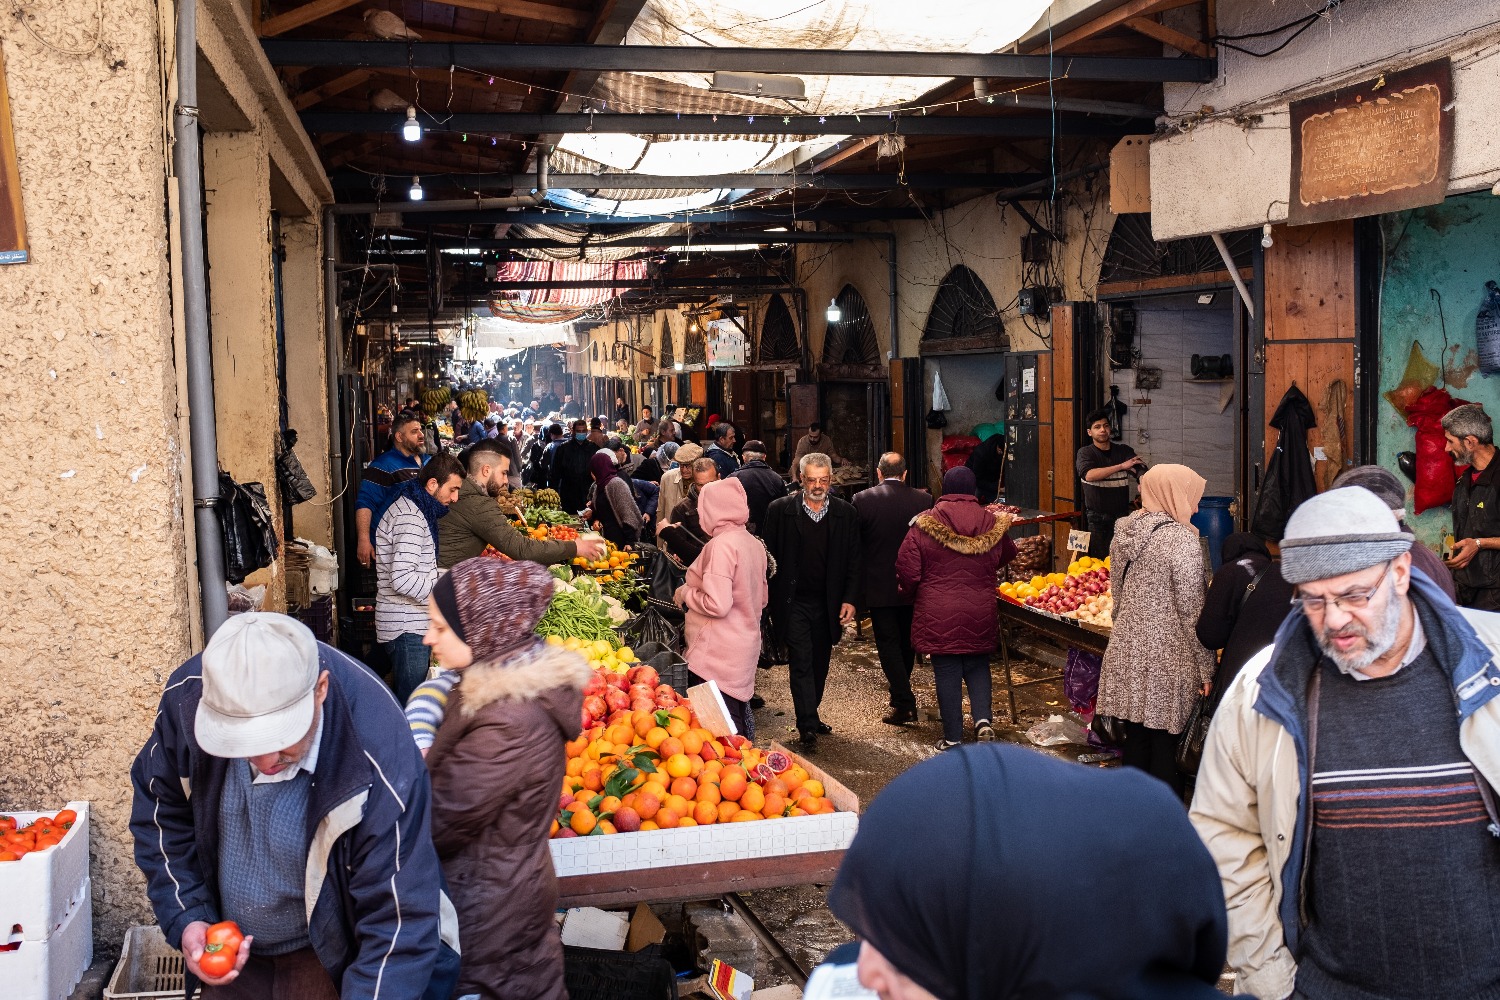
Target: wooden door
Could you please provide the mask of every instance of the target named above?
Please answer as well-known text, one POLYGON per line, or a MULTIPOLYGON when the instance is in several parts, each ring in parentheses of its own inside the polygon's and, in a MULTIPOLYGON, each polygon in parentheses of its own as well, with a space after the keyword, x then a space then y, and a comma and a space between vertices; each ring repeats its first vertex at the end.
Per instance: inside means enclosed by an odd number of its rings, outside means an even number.
POLYGON ((728 373, 728 393, 726 418, 738 429, 741 442, 763 437, 758 417, 759 412, 756 400, 756 382, 755 373, 750 371, 735 371, 728 373))

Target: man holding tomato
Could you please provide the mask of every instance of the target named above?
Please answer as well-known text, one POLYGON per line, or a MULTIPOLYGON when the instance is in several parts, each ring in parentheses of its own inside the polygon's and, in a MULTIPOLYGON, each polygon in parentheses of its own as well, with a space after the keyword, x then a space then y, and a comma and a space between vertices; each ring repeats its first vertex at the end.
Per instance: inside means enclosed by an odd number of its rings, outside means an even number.
POLYGON ((205 983, 205 999, 246 1000, 448 997, 457 975, 457 932, 429 831, 430 791, 422 759, 405 733, 405 716, 383 683, 359 663, 316 640, 306 626, 282 614, 252 613, 232 617, 202 652, 170 677, 151 736, 132 767, 135 800, 131 826, 153 908, 169 943, 182 951, 189 975, 205 983))

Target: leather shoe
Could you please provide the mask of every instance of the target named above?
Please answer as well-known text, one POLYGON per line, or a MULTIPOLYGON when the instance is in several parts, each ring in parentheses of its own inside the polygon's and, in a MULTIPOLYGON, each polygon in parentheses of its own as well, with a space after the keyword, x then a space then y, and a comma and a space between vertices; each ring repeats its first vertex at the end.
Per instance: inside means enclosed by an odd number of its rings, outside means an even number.
POLYGON ((893 709, 890 713, 882 719, 885 724, 903 726, 917 721, 917 715, 914 710, 906 709, 893 709))
POLYGON ((765 706, 765 700, 760 696, 753 694, 749 701, 749 704, 752 710, 759 710, 765 706))
POLYGON ((815 731, 809 730, 799 730, 799 743, 804 751, 812 751, 816 749, 818 735, 815 731))
POLYGON ((834 732, 833 728, 823 721, 819 720, 815 725, 814 730, 816 734, 831 734, 834 732))

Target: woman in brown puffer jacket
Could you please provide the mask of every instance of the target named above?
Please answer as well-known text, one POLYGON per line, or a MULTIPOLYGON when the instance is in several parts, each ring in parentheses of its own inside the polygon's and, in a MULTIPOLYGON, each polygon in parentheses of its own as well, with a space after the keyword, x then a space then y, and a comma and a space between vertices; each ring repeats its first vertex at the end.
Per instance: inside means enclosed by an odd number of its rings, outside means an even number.
POLYGON ((445 667, 461 672, 426 760, 432 781, 432 834, 458 915, 462 960, 457 996, 477 995, 488 1000, 566 1000, 562 947, 554 919, 557 891, 548 840, 566 764, 564 744, 578 734, 583 688, 592 672, 581 656, 543 643, 533 632, 553 593, 552 576, 538 564, 479 558, 462 561, 436 583, 429 606, 432 623, 425 640, 445 667))

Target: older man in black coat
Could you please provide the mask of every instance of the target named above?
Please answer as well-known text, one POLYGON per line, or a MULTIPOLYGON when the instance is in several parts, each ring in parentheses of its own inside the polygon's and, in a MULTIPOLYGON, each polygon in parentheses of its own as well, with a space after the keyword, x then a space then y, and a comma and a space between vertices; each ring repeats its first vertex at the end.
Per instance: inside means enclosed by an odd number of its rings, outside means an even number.
POLYGON ((770 583, 770 606, 777 639, 787 648, 791 688, 800 740, 804 750, 814 749, 818 736, 833 731, 819 716, 833 647, 842 636, 843 627, 854 622, 862 590, 862 558, 857 515, 851 503, 832 497, 832 461, 829 456, 817 452, 803 457, 798 468, 803 491, 770 503, 761 536, 778 567, 770 583))
POLYGON ((856 494, 852 502, 858 515, 864 562, 864 606, 869 612, 880 662, 889 683, 891 712, 881 721, 897 726, 917 721, 916 704, 910 681, 916 655, 911 640, 913 609, 911 599, 903 599, 897 592, 895 561, 912 519, 935 504, 929 492, 906 484, 907 464, 899 453, 887 452, 878 461, 879 484, 856 494))
POLYGON ((741 480, 746 493, 750 514, 748 528, 753 534, 760 535, 769 505, 775 500, 785 496, 787 492, 787 485, 780 475, 769 467, 766 462, 768 451, 764 443, 757 439, 746 442, 742 451, 743 465, 729 477, 741 480))

